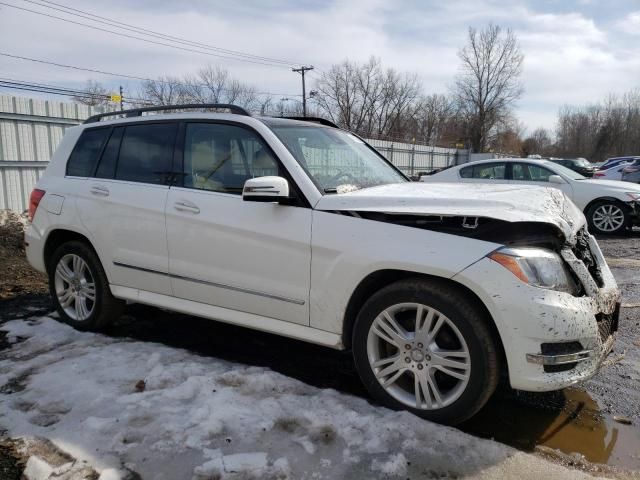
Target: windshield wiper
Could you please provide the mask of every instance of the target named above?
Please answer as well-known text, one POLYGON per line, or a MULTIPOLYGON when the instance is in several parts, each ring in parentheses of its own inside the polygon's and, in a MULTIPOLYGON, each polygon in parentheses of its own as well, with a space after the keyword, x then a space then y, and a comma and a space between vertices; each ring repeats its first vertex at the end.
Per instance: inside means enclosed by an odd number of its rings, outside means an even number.
POLYGON ((329 188, 324 188, 324 193, 337 193, 337 189, 336 187, 333 187, 329 188))

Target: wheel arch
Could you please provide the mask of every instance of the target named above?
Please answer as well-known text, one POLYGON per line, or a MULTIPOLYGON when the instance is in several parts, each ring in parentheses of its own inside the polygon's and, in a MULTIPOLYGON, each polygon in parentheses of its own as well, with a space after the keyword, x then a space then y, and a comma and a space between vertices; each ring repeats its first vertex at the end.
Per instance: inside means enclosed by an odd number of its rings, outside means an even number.
POLYGON ((43 259, 48 273, 50 258, 59 246, 70 241, 79 241, 88 245, 96 254, 100 259, 100 257, 89 238, 82 234, 76 231, 63 228, 57 228, 48 233, 44 246, 43 253, 43 259))
POLYGON ((366 276, 353 291, 346 308, 343 322, 342 341, 345 348, 351 348, 353 330, 358 313, 368 298, 380 289, 397 281, 410 278, 421 279, 439 283, 456 290, 462 295, 469 299, 481 309, 493 336, 497 340, 503 367, 507 368, 506 356, 502 339, 494 320, 484 302, 468 287, 458 282, 447 278, 426 274, 400 270, 387 269, 373 272, 366 276))

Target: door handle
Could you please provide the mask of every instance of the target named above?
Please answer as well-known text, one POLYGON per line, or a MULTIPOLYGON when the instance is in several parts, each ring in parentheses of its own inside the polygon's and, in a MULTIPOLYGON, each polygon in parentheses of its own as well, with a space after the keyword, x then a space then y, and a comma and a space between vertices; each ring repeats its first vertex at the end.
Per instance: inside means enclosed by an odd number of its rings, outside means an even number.
POLYGON ((200 210, 196 205, 191 202, 185 200, 181 200, 174 203, 174 208, 179 211, 190 212, 190 213, 199 214, 200 210))
POLYGON ((90 188, 90 192, 95 195, 104 196, 109 196, 109 191, 106 187, 98 185, 95 185, 90 188))

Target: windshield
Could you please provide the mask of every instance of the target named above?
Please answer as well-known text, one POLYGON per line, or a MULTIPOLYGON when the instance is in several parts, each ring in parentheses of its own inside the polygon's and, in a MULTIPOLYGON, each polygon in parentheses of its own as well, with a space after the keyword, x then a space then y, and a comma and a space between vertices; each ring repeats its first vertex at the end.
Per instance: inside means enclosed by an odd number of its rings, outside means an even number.
POLYGON ((593 165, 587 160, 585 159, 577 159, 573 161, 575 162, 575 164, 580 167, 589 167, 593 165))
POLYGON ((586 179, 586 177, 568 168, 553 162, 548 162, 548 166, 557 173, 561 174, 574 180, 582 180, 586 179))
POLYGON ((311 126, 278 126, 270 127, 281 140, 323 193, 341 193, 384 184, 407 182, 406 178, 371 149, 359 138, 347 132, 330 128, 311 126))

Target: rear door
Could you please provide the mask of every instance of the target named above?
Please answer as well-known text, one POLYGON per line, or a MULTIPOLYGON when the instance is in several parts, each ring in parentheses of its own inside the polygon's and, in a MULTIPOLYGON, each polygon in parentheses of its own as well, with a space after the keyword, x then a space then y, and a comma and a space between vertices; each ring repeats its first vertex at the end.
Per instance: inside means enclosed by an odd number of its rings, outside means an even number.
POLYGON ((170 188, 166 210, 170 273, 174 295, 181 298, 234 310, 306 325, 309 321, 309 286, 310 282, 312 210, 303 205, 301 194, 289 178, 290 186, 301 202, 289 205, 243 201, 241 195, 244 183, 248 178, 272 175, 287 176, 287 172, 261 137, 252 129, 241 124, 206 122, 187 122, 184 126, 182 185, 170 188))
POLYGON ((169 189, 167 181, 171 166, 178 125, 174 122, 142 122, 113 128, 94 173, 85 183, 85 187, 77 202, 82 222, 91 233, 104 267, 110 273, 110 280, 112 284, 164 294, 171 294, 171 286, 168 274, 168 254, 166 237, 165 206, 169 189))

